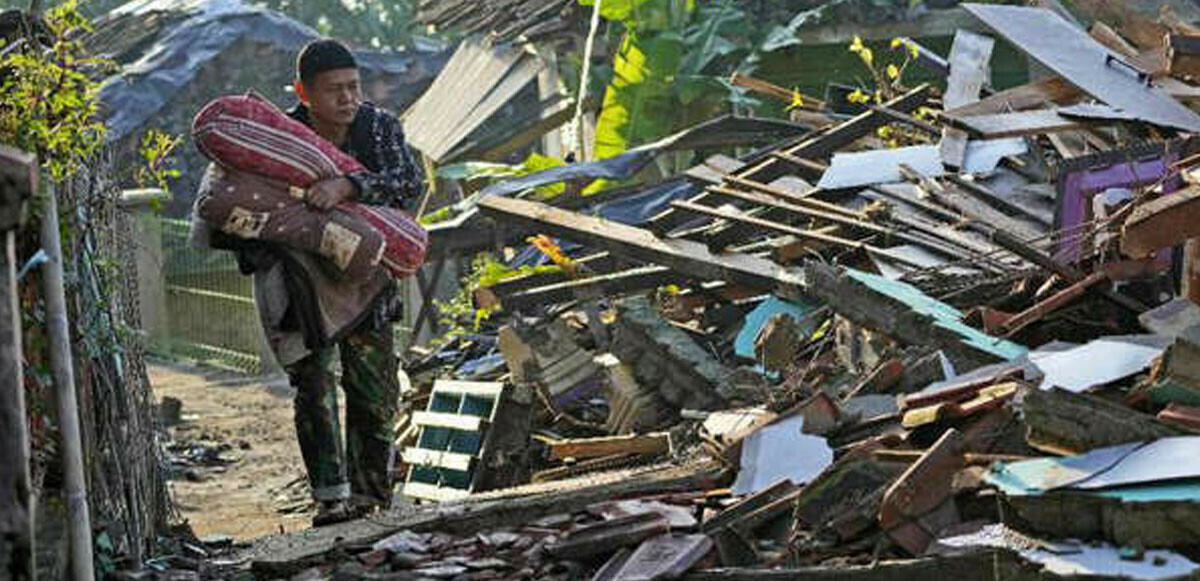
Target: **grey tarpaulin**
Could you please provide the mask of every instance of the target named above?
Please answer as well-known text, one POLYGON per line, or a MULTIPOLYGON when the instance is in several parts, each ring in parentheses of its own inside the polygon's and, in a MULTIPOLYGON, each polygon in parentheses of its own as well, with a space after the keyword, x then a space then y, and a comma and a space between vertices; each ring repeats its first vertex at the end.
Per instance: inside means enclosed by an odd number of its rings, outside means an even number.
MULTIPOLYGON (((234 0, 146 0, 132 2, 115 9, 96 24, 98 29, 109 23, 122 27, 135 26, 140 17, 158 13, 178 14, 183 16, 138 59, 126 65, 120 74, 109 79, 101 88, 100 99, 105 106, 110 140, 116 140, 140 128, 189 83, 210 60, 238 40, 245 39, 278 46, 283 50, 294 52, 309 40, 319 36, 317 31, 282 14, 234 0)), ((439 61, 433 72, 437 71, 448 55, 427 53, 388 53, 355 51, 361 68, 393 75, 403 75, 419 61, 439 61)))

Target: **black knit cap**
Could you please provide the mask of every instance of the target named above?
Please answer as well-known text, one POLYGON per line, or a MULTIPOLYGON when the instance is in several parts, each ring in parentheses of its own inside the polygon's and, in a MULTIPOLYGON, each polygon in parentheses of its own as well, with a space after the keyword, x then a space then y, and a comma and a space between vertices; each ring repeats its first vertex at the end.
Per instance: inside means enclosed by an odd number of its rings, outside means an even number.
POLYGON ((337 40, 329 38, 321 38, 309 42, 301 51, 297 59, 297 74, 302 83, 308 84, 318 74, 331 70, 357 67, 356 61, 352 53, 344 44, 337 40))

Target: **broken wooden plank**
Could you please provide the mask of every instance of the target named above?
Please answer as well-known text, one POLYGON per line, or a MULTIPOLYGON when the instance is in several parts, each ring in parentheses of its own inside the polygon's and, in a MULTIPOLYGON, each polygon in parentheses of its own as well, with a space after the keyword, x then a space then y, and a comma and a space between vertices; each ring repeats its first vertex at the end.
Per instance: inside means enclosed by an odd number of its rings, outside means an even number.
POLYGON ((1032 135, 1079 130, 1085 126, 1080 122, 1060 115, 1054 110, 1034 110, 1018 112, 960 117, 948 115, 943 116, 947 121, 964 128, 980 138, 991 139, 1032 135))
POLYGON ((558 459, 571 458, 582 459, 599 457, 617 454, 627 454, 648 455, 666 452, 671 449, 670 433, 660 432, 650 434, 569 439, 550 443, 549 447, 552 458, 558 459))
POLYGON ((909 114, 891 109, 882 105, 868 104, 868 108, 873 111, 880 113, 898 122, 922 131, 932 136, 938 135, 941 131, 932 124, 917 118, 909 114))
POLYGON ((251 570, 257 577, 268 578, 288 577, 323 561, 327 553, 340 547, 372 543, 403 529, 418 531, 437 531, 468 536, 484 530, 520 525, 548 515, 575 512, 601 501, 675 492, 690 492, 714 488, 720 468, 714 463, 709 462, 681 467, 645 469, 606 480, 591 478, 581 481, 577 487, 537 493, 517 490, 512 497, 494 496, 414 509, 410 506, 387 515, 373 515, 368 518, 290 534, 263 538, 238 555, 238 559, 251 563, 251 570))
POLYGON ((574 530, 555 543, 547 546, 547 552, 560 559, 578 559, 612 552, 620 548, 637 544, 646 539, 667 533, 669 529, 669 522, 667 517, 657 512, 647 512, 601 522, 574 530))
POLYGON ((1083 93, 1077 88, 1058 77, 1040 81, 1003 90, 987 97, 977 102, 946 110, 942 115, 952 117, 966 117, 1005 113, 1039 107, 1049 104, 1064 103, 1078 99, 1083 93))
POLYGON ((944 108, 951 109, 979 101, 980 90, 988 83, 990 75, 989 63, 994 45, 994 39, 965 30, 960 30, 955 33, 949 57, 950 72, 947 81, 947 88, 943 98, 944 108))
POLYGON ((864 565, 851 565, 841 564, 830 566, 772 569, 757 568, 704 570, 693 572, 683 577, 683 581, 910 581, 919 579, 938 580, 1008 581, 1043 579, 1044 572, 1039 571, 1040 567, 1026 567, 1024 577, 1013 573, 1022 569, 1014 553, 1002 551, 973 551, 964 554, 944 555, 908 560, 886 560, 864 565))
POLYGON ((806 298, 802 276, 798 271, 780 266, 766 259, 742 254, 714 255, 702 244, 693 241, 676 239, 664 240, 657 237, 650 231, 590 216, 559 210, 543 204, 510 198, 494 197, 479 201, 479 209, 486 215, 496 218, 499 225, 558 235, 638 260, 667 266, 690 278, 702 280, 724 280, 752 287, 777 291, 781 297, 802 300, 806 298))
MULTIPOLYGON (((1036 265, 1073 283, 1081 281, 1087 276, 1074 266, 1058 262, 1040 250, 1018 239, 1004 230, 997 229, 992 232, 992 240, 999 245, 1036 265)), ((1148 310, 1146 306, 1139 301, 1120 292, 1100 285, 1092 288, 1108 299, 1138 314, 1148 310)))
MULTIPOLYGON (((874 111, 868 111, 827 129, 815 136, 805 138, 797 144, 782 149, 785 153, 800 158, 818 160, 826 158, 835 151, 849 145, 890 122, 889 117, 874 111)), ((788 172, 792 167, 776 157, 769 157, 740 171, 736 176, 762 183, 768 183, 788 172)), ((884 104, 890 109, 903 112, 910 112, 926 102, 931 89, 930 85, 924 84, 884 104)), ((651 229, 659 233, 665 233, 679 224, 683 214, 668 208, 652 220, 651 229)), ((819 179, 821 171, 802 171, 803 177, 810 179, 819 179)), ((705 192, 690 201, 701 203, 709 196, 705 192)))
POLYGON ((421 448, 409 448, 404 451, 403 456, 405 463, 410 465, 431 466, 464 472, 468 472, 471 468, 475 458, 468 454, 462 454, 445 451, 430 450, 421 448))
POLYGON ((497 297, 504 309, 510 311, 567 302, 581 296, 594 297, 633 293, 685 281, 685 277, 666 267, 654 265, 635 268, 612 273, 559 282, 522 290, 506 296, 497 297))
POLYGON ((713 517, 703 522, 700 527, 701 532, 713 533, 723 528, 728 527, 754 512, 780 499, 789 497, 800 488, 789 480, 784 479, 756 493, 750 495, 723 510, 713 517))
POLYGON ((952 481, 954 475, 964 467, 962 435, 955 429, 951 428, 915 463, 907 469, 885 493, 880 510, 880 525, 892 540, 913 555, 921 555, 942 529, 959 522, 959 513, 953 500, 952 481))
POLYGON ((730 84, 748 89, 754 92, 774 98, 782 102, 791 104, 799 97, 800 107, 819 111, 825 109, 825 104, 822 100, 790 90, 739 72, 734 72, 729 79, 730 84))
POLYGON ((1200 236, 1200 187, 1193 186, 1168 194, 1138 206, 1132 211, 1122 227, 1121 249, 1124 254, 1134 258, 1142 258, 1162 249, 1181 245, 1189 239, 1200 236))
POLYGON ((805 217, 818 219, 880 234, 891 234, 891 230, 868 221, 866 216, 858 213, 848 214, 841 212, 829 212, 801 203, 792 203, 793 200, 799 202, 806 202, 810 201, 803 198, 785 198, 781 196, 774 197, 754 192, 750 192, 728 188, 710 188, 710 192, 723 196, 768 207, 784 210, 789 213, 805 217))
POLYGON ((1030 324, 1039 320, 1083 294, 1092 286, 1105 280, 1107 274, 1103 271, 1098 271, 1089 275, 1082 280, 1075 283, 1019 313, 1003 321, 1000 326, 1004 336, 1008 337, 1016 333, 1030 324))
MULTIPOLYGON (((484 288, 488 288, 498 297, 504 297, 524 290, 561 282, 568 280, 566 274, 560 269, 554 271, 535 273, 508 278, 484 288)), ((607 252, 600 252, 574 259, 573 263, 581 270, 596 272, 606 272, 616 267, 616 259, 607 252)))
POLYGON ((742 177, 734 175, 726 176, 725 181, 732 184, 773 196, 797 205, 808 206, 815 209, 856 219, 865 219, 865 215, 858 211, 849 209, 836 204, 813 198, 810 194, 797 194, 789 190, 742 177))
POLYGON ((977 182, 968 180, 956 175, 951 175, 946 178, 961 190, 993 206, 997 206, 1009 214, 1020 216, 1047 227, 1051 226, 1051 221, 1039 214, 992 191, 985 186, 977 182))
POLYGON ((1021 399, 1021 409, 1028 428, 1027 441, 1033 447, 1042 451, 1057 454, 1075 454, 1098 448, 1140 441, 1188 434, 1187 430, 1162 423, 1153 417, 1094 396, 1073 393, 1063 389, 1055 388, 1050 390, 1030 389, 1021 399))
POLYGON ((698 214, 734 222, 756 226, 763 229, 832 244, 855 250, 860 250, 910 266, 920 268, 922 264, 895 252, 863 242, 820 233, 815 231, 779 223, 744 214, 740 214, 721 209, 696 204, 681 200, 673 201, 671 206, 698 214))

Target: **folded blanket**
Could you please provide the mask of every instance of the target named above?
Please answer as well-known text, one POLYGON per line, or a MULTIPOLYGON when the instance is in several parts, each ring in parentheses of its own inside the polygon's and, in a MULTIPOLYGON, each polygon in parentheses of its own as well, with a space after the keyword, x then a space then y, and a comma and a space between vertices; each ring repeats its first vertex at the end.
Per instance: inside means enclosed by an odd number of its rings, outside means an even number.
POLYGON ((329 260, 345 275, 354 279, 365 279, 379 266, 385 249, 381 232, 366 221, 339 208, 326 212, 314 211, 292 197, 290 186, 286 183, 246 172, 225 170, 218 167, 211 172, 211 192, 197 203, 197 213, 203 220, 225 232, 246 239, 266 240, 319 255, 329 260))
POLYGON ((400 278, 410 275, 424 262, 428 233, 410 216, 398 209, 343 202, 330 212, 321 212, 308 207, 302 200, 305 189, 318 181, 364 170, 361 164, 259 96, 252 95, 220 97, 204 107, 193 120, 192 137, 202 153, 225 170, 214 185, 213 194, 201 209, 201 215, 215 226, 234 235, 277 242, 329 258, 350 277, 363 277, 380 263, 400 278))

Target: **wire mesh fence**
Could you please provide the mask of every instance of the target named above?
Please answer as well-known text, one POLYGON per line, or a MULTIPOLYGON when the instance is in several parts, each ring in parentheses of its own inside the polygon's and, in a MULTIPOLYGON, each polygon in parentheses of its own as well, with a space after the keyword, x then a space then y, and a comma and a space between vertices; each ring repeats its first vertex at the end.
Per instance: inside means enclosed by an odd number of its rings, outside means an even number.
POLYGON ((165 340, 158 342, 157 349, 166 351, 165 355, 199 362, 249 374, 257 374, 263 371, 262 351, 263 337, 254 301, 251 277, 240 275, 234 254, 228 252, 192 247, 188 242, 190 223, 186 220, 159 218, 157 223, 161 229, 163 267, 162 276, 167 324, 165 340))

